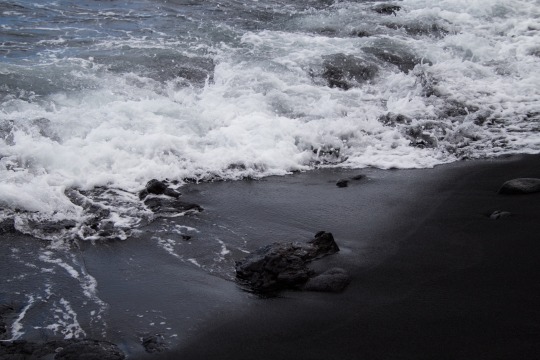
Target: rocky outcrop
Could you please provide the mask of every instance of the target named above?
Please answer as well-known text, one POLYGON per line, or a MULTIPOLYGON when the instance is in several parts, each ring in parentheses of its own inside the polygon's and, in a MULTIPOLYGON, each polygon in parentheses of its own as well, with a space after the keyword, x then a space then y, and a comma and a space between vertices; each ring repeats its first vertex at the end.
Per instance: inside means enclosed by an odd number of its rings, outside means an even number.
POLYGON ((125 359, 125 356, 114 343, 103 341, 84 339, 70 339, 68 340, 58 340, 42 343, 38 343, 22 340, 8 341, 0 342, 0 359, 39 359, 70 360, 77 360, 81 359, 90 360, 120 360, 125 359))
POLYGON ((504 183, 497 193, 501 194, 528 194, 538 192, 540 192, 540 178, 518 178, 516 179, 510 180, 504 183))
POLYGON ((355 86, 358 86, 365 82, 372 80, 377 75, 378 71, 377 66, 363 59, 350 55, 346 55, 342 53, 330 55, 324 57, 322 77, 327 81, 329 87, 335 87, 347 90, 355 86))
POLYGON ((274 243, 259 249, 242 260, 236 262, 236 276, 240 283, 252 291, 259 293, 274 293, 286 289, 299 289, 315 274, 307 266, 310 262, 321 257, 339 252, 339 248, 331 233, 321 231, 311 240, 306 243, 293 242, 289 243, 274 243))

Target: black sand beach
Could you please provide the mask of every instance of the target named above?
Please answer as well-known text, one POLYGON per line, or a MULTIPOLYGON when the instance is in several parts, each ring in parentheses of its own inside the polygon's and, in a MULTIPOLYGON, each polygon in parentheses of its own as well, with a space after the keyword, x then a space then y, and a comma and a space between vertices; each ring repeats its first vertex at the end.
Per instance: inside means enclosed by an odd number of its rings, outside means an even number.
MULTIPOLYGON (((323 260, 347 268, 353 275, 353 281, 345 292, 341 294, 286 293, 279 299, 253 300, 256 304, 238 314, 230 313, 224 318, 215 320, 190 343, 169 357, 183 359, 518 359, 535 359, 540 353, 540 313, 539 302, 540 266, 540 194, 505 196, 496 193, 502 183, 511 178, 540 176, 540 158, 536 156, 520 156, 504 159, 459 163, 428 170, 387 171, 324 171, 271 180, 241 187, 255 187, 245 205, 246 213, 261 213, 265 209, 272 209, 266 228, 273 228, 288 222, 297 223, 308 232, 322 228, 333 232, 338 242, 346 251, 323 260), (333 188, 330 180, 361 172, 367 175, 367 180, 342 189, 333 188), (488 217, 496 210, 510 211, 512 216, 496 219, 488 217)), ((224 184, 222 194, 230 193, 239 184, 224 184)), ((244 214, 248 223, 254 220, 244 214)))
MULTIPOLYGON (((192 184, 183 189, 185 199, 202 205, 205 210, 198 215, 159 221, 143 229, 140 236, 123 241, 100 243, 80 243, 80 261, 97 282, 99 298, 107 304, 105 339, 117 344, 129 358, 190 359, 535 359, 540 352, 540 265, 540 193, 525 195, 501 195, 496 192, 505 181, 521 177, 540 177, 540 155, 524 155, 490 160, 462 162, 422 170, 328 169, 251 181, 192 184), (345 268, 353 279, 344 292, 338 294, 288 291, 275 298, 264 299, 240 289, 234 281, 234 262, 246 255, 231 245, 240 240, 250 252, 272 242, 303 241, 309 239, 319 230, 332 232, 342 251, 312 263, 316 272, 335 266, 345 268), (205 256, 213 257, 211 243, 217 239, 230 246, 219 271, 212 273, 168 254, 156 245, 154 235, 167 223, 198 228, 190 242, 179 241, 175 250, 204 263, 205 256), (150 334, 161 334, 168 351, 146 355, 140 339, 150 334), (360 174, 366 175, 362 180, 350 180, 347 187, 338 188, 336 182, 360 174), (496 210, 511 212, 510 216, 493 219, 489 216, 496 210)), ((2 254, 15 246, 31 260, 32 249, 45 248, 49 243, 18 235, 2 235, 2 254)), ((19 270, 5 255, 0 270, 10 278, 19 270)), ((22 338, 34 341, 50 340, 29 327, 22 338)), ((16 284, 6 283, 1 299, 8 303, 16 284)), ((26 321, 39 322, 40 314, 28 312, 26 321)), ((100 329, 87 332, 87 336, 100 339, 100 329)), ((64 289, 67 294, 71 291, 67 279, 64 289)), ((84 316, 79 316, 79 322, 85 327, 84 316)))

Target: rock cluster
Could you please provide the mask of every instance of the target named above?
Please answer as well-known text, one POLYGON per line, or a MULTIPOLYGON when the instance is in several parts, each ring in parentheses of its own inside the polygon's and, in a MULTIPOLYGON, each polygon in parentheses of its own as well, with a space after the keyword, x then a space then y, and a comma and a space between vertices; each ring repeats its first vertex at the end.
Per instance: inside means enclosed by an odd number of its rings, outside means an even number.
MULTIPOLYGON (((252 291, 263 294, 272 294, 284 289, 300 289, 316 274, 306 266, 313 260, 338 252, 339 248, 331 233, 321 231, 316 234, 314 238, 305 243, 294 242, 288 243, 274 243, 259 249, 242 260, 236 262, 236 276, 240 283, 252 291)), ((317 279, 314 284, 305 290, 328 291, 341 291, 345 287, 340 285, 317 286, 317 279)), ((334 273, 328 274, 327 281, 332 283, 332 279, 344 283, 343 277, 349 277, 343 269, 342 278, 332 277, 334 273)))

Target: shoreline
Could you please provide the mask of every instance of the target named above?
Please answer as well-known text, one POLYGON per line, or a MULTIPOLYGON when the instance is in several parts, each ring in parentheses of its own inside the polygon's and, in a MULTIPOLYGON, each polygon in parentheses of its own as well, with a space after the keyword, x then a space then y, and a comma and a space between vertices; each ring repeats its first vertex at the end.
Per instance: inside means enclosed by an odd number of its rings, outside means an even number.
MULTIPOLYGON (((97 243, 79 242, 79 253, 64 255, 69 267, 78 264, 97 282, 96 296, 107 306, 103 313, 106 334, 102 339, 114 342, 131 359, 173 358, 192 359, 268 359, 285 358, 314 359, 401 358, 495 359, 501 354, 531 358, 540 351, 540 330, 536 327, 538 298, 531 298, 540 277, 536 262, 540 255, 540 193, 514 196, 496 194, 505 181, 519 177, 540 177, 540 155, 517 155, 497 159, 468 161, 442 165, 429 169, 398 170, 360 169, 324 169, 261 180, 189 184, 183 190, 185 200, 199 204, 205 209, 201 214, 160 220, 142 229, 138 236, 124 241, 97 243), (332 232, 342 251, 311 263, 316 273, 335 266, 346 268, 353 280, 342 294, 284 291, 278 298, 262 299, 242 291, 234 281, 234 261, 271 242, 303 241, 321 230, 332 232), (169 351, 146 355, 140 339, 150 334, 162 334, 169 351), (512 216, 493 220, 488 216, 495 210, 510 211, 512 216), (193 237, 190 241, 170 240, 180 229, 193 237), (366 176, 359 180, 350 180, 347 187, 338 188, 336 181, 360 175, 366 176)), ((2 252, 16 246, 25 263, 38 264, 37 254, 47 248, 47 243, 14 233, 3 239, 2 252)), ((63 275, 59 269, 51 286, 82 311, 87 307, 77 294, 67 297, 79 279, 63 275)), ((0 270, 15 279, 24 262, 7 261, 0 270)), ((27 276, 21 294, 40 285, 41 278, 27 276)), ((40 323, 39 309, 30 308, 25 321, 40 323)), ((87 331, 87 337, 100 338, 101 327, 87 331)), ((51 339, 35 330, 30 340, 51 339)), ((93 323, 79 313, 81 326, 93 323)), ((3 302, 10 294, 0 294, 3 302)))

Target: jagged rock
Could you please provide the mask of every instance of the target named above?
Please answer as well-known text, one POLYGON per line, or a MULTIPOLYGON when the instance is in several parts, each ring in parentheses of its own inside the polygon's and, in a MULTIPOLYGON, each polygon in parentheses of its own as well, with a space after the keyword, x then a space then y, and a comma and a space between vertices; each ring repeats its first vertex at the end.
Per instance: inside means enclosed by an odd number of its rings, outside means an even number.
POLYGON ((518 178, 516 179, 510 180, 504 183, 497 193, 501 194, 527 194, 531 193, 540 192, 540 178, 518 178))
POLYGON ((163 335, 159 334, 153 334, 155 335, 150 335, 143 338, 142 340, 142 344, 146 351, 147 352, 151 353, 160 352, 167 350, 168 348, 167 344, 165 342, 163 335))
POLYGON ((308 241, 308 244, 312 245, 312 248, 308 255, 313 259, 316 259, 328 255, 333 254, 340 251, 340 250, 332 234, 324 231, 320 231, 315 234, 314 238, 308 241))
POLYGON ((170 198, 152 197, 144 200, 144 204, 149 208, 155 213, 165 214, 166 213, 178 213, 188 211, 195 211, 199 212, 203 210, 203 208, 196 204, 184 202, 179 200, 175 198, 170 198))
POLYGON ((299 289, 309 278, 313 273, 307 266, 308 263, 315 259, 338 252, 339 248, 335 242, 331 233, 322 231, 316 234, 314 238, 306 243, 273 243, 262 248, 249 255, 241 261, 237 261, 235 266, 237 279, 243 284, 253 291, 261 293, 270 293, 285 289, 299 289))
POLYGON ((337 87, 346 90, 372 79, 377 75, 378 70, 377 66, 357 57, 350 55, 346 55, 341 53, 330 55, 323 57, 323 78, 327 80, 329 87, 337 87))
POLYGON ((336 182, 336 186, 341 188, 349 186, 348 185, 348 183, 349 181, 345 179, 341 179, 336 182))
POLYGON ((109 342, 103 341, 83 339, 71 339, 69 340, 58 340, 41 343, 30 342, 23 340, 0 342, 0 359, 44 359, 67 360, 120 360, 125 359, 125 355, 121 352, 115 344, 109 342))
POLYGON ((503 218, 508 217, 512 215, 512 213, 505 211, 496 210, 489 216, 491 220, 496 220, 500 218, 503 218))
POLYGON ((387 15, 396 15, 396 12, 401 10, 401 7, 397 5, 393 4, 380 4, 373 7, 372 6, 372 10, 380 14, 387 15))
POLYGON ((347 271, 341 268, 332 268, 317 276, 310 278, 304 286, 303 290, 309 291, 328 292, 341 292, 347 287, 351 280, 349 275, 347 271))

